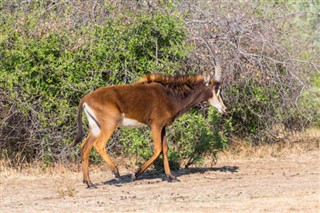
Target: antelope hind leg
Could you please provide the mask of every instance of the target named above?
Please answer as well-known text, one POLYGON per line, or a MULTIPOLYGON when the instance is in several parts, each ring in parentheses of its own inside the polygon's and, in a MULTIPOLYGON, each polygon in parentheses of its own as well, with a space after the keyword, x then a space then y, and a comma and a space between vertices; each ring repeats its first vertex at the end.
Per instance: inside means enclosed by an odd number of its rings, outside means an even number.
POLYGON ((93 145, 93 141, 95 140, 94 136, 90 133, 89 133, 88 137, 84 140, 81 146, 82 165, 83 175, 83 183, 87 184, 88 188, 96 187, 92 183, 89 176, 89 156, 93 145))

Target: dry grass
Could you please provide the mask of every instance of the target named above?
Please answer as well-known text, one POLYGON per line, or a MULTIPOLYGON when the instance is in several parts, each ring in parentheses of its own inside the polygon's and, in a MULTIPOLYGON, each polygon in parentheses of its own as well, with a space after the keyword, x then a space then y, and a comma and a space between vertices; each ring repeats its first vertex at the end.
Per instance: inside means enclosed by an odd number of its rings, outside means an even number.
POLYGON ((60 195, 58 196, 65 197, 74 197, 76 195, 76 191, 74 187, 68 186, 64 188, 58 187, 56 190, 56 192, 60 195))
MULTIPOLYGON (((228 149, 223 152, 218 154, 217 158, 219 162, 230 162, 253 161, 261 159, 272 158, 295 157, 300 154, 310 151, 319 150, 320 138, 320 129, 312 129, 304 133, 296 133, 285 139, 280 142, 269 144, 252 145, 250 142, 235 138, 232 139, 228 149)), ((57 163, 51 166, 46 166, 41 162, 36 162, 29 164, 22 163, 15 166, 8 159, 4 160, 0 160, 0 174, 2 178, 21 174, 52 176, 66 174, 81 172, 81 167, 80 163, 76 164, 61 164, 57 163)), ((129 159, 120 157, 114 160, 120 167, 126 170, 134 170, 135 166, 129 159)), ((102 163, 101 165, 90 165, 91 170, 105 171, 109 169, 102 163)), ((72 190, 68 189, 57 189, 57 192, 63 196, 72 196, 72 190)), ((212 160, 209 158, 205 165, 212 165, 212 160)))
POLYGON ((228 149, 218 155, 219 161, 234 161, 255 160, 263 158, 278 158, 292 156, 314 150, 319 150, 320 138, 320 129, 311 129, 304 133, 293 133, 290 137, 281 139, 281 141, 276 143, 266 144, 253 145, 252 143, 245 141, 236 138, 232 139, 228 149))
POLYGON ((15 167, 10 166, 5 160, 1 160, 0 163, 0 174, 1 178, 3 178, 9 176, 22 175, 20 174, 34 176, 40 175, 45 176, 53 176, 65 174, 75 173, 81 171, 81 169, 80 164, 58 164, 58 163, 51 166, 46 166, 41 162, 37 162, 20 164, 19 166, 15 167))

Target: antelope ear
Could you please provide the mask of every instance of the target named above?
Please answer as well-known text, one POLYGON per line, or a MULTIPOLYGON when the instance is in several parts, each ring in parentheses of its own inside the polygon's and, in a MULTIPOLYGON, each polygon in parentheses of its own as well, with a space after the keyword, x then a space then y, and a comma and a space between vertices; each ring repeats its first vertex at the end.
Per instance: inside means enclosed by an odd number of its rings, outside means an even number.
POLYGON ((205 72, 204 75, 204 81, 206 86, 209 86, 210 80, 210 74, 205 72))

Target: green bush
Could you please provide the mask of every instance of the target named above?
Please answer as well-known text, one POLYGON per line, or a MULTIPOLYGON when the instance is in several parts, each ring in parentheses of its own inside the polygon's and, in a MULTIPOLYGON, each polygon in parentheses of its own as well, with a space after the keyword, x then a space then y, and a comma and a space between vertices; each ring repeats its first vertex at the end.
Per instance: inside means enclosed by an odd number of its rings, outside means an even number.
POLYGON ((228 137, 232 130, 232 124, 230 119, 222 118, 220 114, 212 107, 209 107, 206 117, 197 110, 191 110, 191 112, 182 115, 172 126, 168 140, 172 147, 175 147, 169 153, 169 157, 173 162, 177 162, 178 159, 182 159, 186 160, 182 166, 187 167, 194 163, 201 163, 204 157, 210 157, 214 160, 216 160, 216 154, 225 149, 227 145, 228 137))
POLYGON ((307 122, 309 122, 312 126, 320 128, 320 91, 320 75, 316 75, 312 78, 312 82, 311 87, 306 90, 305 91, 301 96, 298 101, 299 108, 301 111, 299 115, 301 116, 296 119, 302 119, 301 117, 307 118, 307 122))
MULTIPOLYGON (((65 148, 74 138, 76 127, 76 114, 78 103, 83 96, 99 87, 114 84, 131 83, 141 76, 149 72, 174 73, 183 66, 183 61, 191 48, 186 42, 186 34, 182 20, 166 14, 160 14, 150 15, 145 13, 128 14, 108 20, 99 25, 92 26, 84 26, 69 33, 63 28, 56 30, 49 30, 42 34, 37 33, 39 29, 32 18, 25 23, 23 33, 12 28, 12 20, 7 20, 1 36, 0 47, 1 63, 0 67, 1 79, 1 90, 5 91, 1 101, 6 109, 10 109, 14 119, 7 119, 3 120, 5 127, 1 134, 6 134, 6 141, 2 142, 1 147, 5 150, 9 150, 9 154, 23 153, 29 160, 38 159, 47 165, 58 160, 69 158, 75 158, 77 154, 66 152, 65 148), (19 123, 14 122, 18 117, 22 121, 19 123), (15 143, 18 136, 19 143, 15 143)), ((172 127, 170 139, 176 143, 176 149, 171 149, 169 154, 172 165, 180 159, 190 158, 190 162, 196 161, 204 154, 210 151, 222 150, 226 143, 226 138, 218 132, 217 128, 208 123, 213 115, 209 112, 209 121, 197 112, 185 115, 172 127), (193 126, 200 127, 196 130, 193 126)), ((151 136, 145 133, 147 129, 124 129, 116 132, 109 143, 108 148, 111 153, 116 154, 121 153, 127 156, 136 156, 137 164, 141 164, 152 155, 151 136)), ((98 154, 94 152, 90 159, 95 162, 100 162, 98 154)))
MULTIPOLYGON (((228 114, 223 119, 216 114, 213 109, 205 110, 198 108, 182 116, 167 130, 170 148, 169 157, 173 167, 187 166, 191 163, 201 162, 204 155, 213 156, 225 147, 229 133, 238 137, 254 138, 259 143, 266 141, 270 135, 270 130, 278 123, 290 129, 302 129, 312 125, 319 126, 319 77, 310 77, 318 68, 318 64, 308 62, 317 60, 319 42, 314 29, 318 18, 314 12, 316 8, 314 4, 286 5, 280 2, 267 2, 257 5, 251 2, 239 2, 227 1, 221 4, 189 2, 189 7, 185 8, 185 2, 175 2, 151 1, 146 4, 139 1, 115 1, 108 3, 101 1, 71 1, 47 2, 42 0, 26 1, 13 1, 5 0, 0 3, 0 108, 0 155, 11 159, 30 160, 41 160, 46 166, 58 160, 78 160, 78 151, 71 151, 64 148, 75 138, 77 106, 83 96, 102 86, 117 84, 131 83, 147 73, 156 72, 165 74, 200 73, 205 70, 213 72, 212 55, 207 45, 213 47, 222 59, 224 96, 228 114), (292 16, 300 6, 309 11, 302 16, 292 16)), ((107 150, 114 156, 120 154, 136 157, 136 164, 141 164, 152 155, 152 149, 150 133, 147 129, 125 129, 116 131, 108 144, 107 150)), ((91 160, 98 163, 101 159, 94 151, 91 160)))

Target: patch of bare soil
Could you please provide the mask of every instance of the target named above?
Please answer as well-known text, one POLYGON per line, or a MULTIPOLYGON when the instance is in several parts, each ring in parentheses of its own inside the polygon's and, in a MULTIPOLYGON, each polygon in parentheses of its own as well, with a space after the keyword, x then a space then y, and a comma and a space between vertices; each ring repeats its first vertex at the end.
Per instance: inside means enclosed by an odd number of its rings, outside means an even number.
POLYGON ((1 194, 0 212, 320 212, 320 172, 319 149, 296 154, 290 154, 280 157, 273 157, 237 160, 233 160, 228 158, 220 160, 214 167, 192 168, 178 171, 173 173, 179 178, 180 182, 171 182, 163 181, 164 175, 148 172, 134 182, 130 182, 130 172, 120 167, 122 173, 121 182, 116 181, 111 173, 98 168, 90 167, 92 181, 98 185, 98 189, 88 189, 82 182, 82 173, 69 171, 63 169, 58 172, 38 173, 28 171, 16 172, 2 171, 0 184, 1 194))

